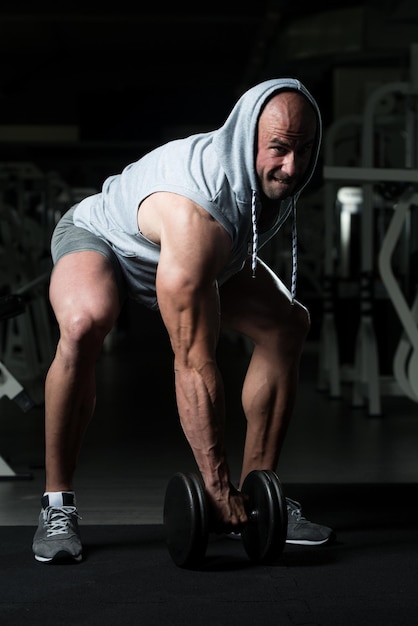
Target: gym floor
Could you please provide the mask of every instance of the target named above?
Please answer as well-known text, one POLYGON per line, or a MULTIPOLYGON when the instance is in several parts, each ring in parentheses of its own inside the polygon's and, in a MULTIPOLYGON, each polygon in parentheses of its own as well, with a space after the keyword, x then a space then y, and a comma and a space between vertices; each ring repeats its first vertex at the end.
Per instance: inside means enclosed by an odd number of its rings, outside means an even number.
MULTIPOLYGON (((166 484, 174 472, 196 470, 193 459, 180 427, 174 402, 171 348, 158 316, 133 308, 128 313, 99 360, 97 372, 98 394, 96 414, 89 427, 79 461, 75 486, 82 524, 158 524, 162 522, 163 503, 166 484)), ((327 393, 318 391, 318 342, 310 340, 307 344, 302 360, 299 391, 294 415, 277 470, 287 496, 292 497, 292 484, 363 484, 416 483, 418 478, 418 404, 403 396, 382 396, 382 415, 370 417, 366 408, 354 409, 350 406, 351 386, 344 385, 341 399, 331 399, 327 393)), ((44 484, 43 405, 38 406, 25 413, 6 396, 0 399, 0 455, 13 469, 15 476, 0 479, 0 525, 36 526, 44 484)), ((226 384, 227 400, 227 444, 233 479, 238 481, 245 422, 240 405, 240 386, 248 358, 245 344, 229 336, 220 341, 219 360, 226 384)), ((309 511, 303 510, 309 519, 309 511)))

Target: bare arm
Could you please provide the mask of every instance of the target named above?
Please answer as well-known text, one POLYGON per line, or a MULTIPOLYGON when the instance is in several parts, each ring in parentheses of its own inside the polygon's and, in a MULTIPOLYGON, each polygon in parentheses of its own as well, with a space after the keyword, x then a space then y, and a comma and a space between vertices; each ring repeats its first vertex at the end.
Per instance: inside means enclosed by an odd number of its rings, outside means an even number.
POLYGON ((216 349, 219 337, 220 323, 219 293, 216 278, 228 258, 231 242, 227 233, 206 211, 179 196, 170 196, 158 209, 158 220, 153 220, 161 247, 161 254, 157 274, 157 293, 161 314, 169 334, 174 355, 176 398, 182 426, 204 480, 207 492, 214 506, 216 519, 228 527, 234 527, 246 521, 242 498, 231 485, 224 443, 224 423, 225 417, 223 384, 216 362, 216 349))

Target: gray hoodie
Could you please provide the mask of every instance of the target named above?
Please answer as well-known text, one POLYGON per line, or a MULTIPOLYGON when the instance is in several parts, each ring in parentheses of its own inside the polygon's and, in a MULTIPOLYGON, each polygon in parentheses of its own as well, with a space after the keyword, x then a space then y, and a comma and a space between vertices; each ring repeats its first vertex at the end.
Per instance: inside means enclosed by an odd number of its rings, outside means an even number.
POLYGON ((229 261, 218 278, 219 285, 241 269, 248 255, 252 256, 253 273, 255 272, 257 252, 279 229, 289 214, 293 212, 293 262, 295 270, 296 258, 296 200, 310 179, 316 166, 321 140, 321 118, 317 104, 309 92, 298 80, 288 78, 265 81, 253 87, 242 95, 221 127, 214 131, 194 135, 169 142, 153 150, 127 167, 119 174, 106 179, 100 192, 81 201, 74 213, 74 224, 90 231, 109 242, 118 256, 123 268, 128 275, 130 296, 143 302, 154 309, 158 308, 155 291, 155 277, 160 247, 142 236, 138 229, 137 213, 140 203, 150 194, 161 191, 177 193, 190 199, 205 209, 226 229, 232 240, 232 248, 229 261), (277 218, 269 230, 260 234, 257 230, 257 218, 261 207, 255 167, 255 150, 258 118, 266 101, 281 90, 297 90, 309 100, 317 114, 317 131, 316 142, 305 178, 293 197, 283 200, 278 207, 277 218))

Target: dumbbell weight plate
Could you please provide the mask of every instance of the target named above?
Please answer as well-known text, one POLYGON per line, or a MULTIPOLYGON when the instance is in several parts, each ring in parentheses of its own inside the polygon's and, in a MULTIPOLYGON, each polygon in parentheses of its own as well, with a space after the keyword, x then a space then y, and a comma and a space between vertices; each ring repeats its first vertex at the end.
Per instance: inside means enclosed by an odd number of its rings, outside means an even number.
POLYGON ((207 548, 209 531, 208 526, 208 514, 204 488, 202 480, 196 474, 178 472, 170 480, 166 488, 164 504, 163 521, 165 530, 167 547, 170 555, 175 564, 180 567, 189 568, 197 567, 203 559, 207 548))
POLYGON ((247 509, 250 515, 250 519, 241 533, 243 545, 250 559, 258 563, 271 563, 278 560, 283 551, 287 534, 287 507, 285 498, 282 491, 280 480, 275 472, 268 470, 255 470, 246 477, 242 486, 242 492, 248 496, 249 500, 247 509))

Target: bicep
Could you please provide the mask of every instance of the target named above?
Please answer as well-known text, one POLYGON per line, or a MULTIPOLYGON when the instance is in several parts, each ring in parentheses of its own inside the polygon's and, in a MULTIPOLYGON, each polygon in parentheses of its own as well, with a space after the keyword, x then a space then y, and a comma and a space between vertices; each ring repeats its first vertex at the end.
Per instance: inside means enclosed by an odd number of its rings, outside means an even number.
POLYGON ((171 342, 177 358, 192 359, 193 355, 215 350, 219 332, 219 300, 217 278, 227 261, 231 245, 231 241, 225 230, 205 211, 196 206, 191 207, 186 204, 184 208, 165 216, 161 230, 161 251, 157 274, 157 295, 161 314, 170 336, 171 342))

